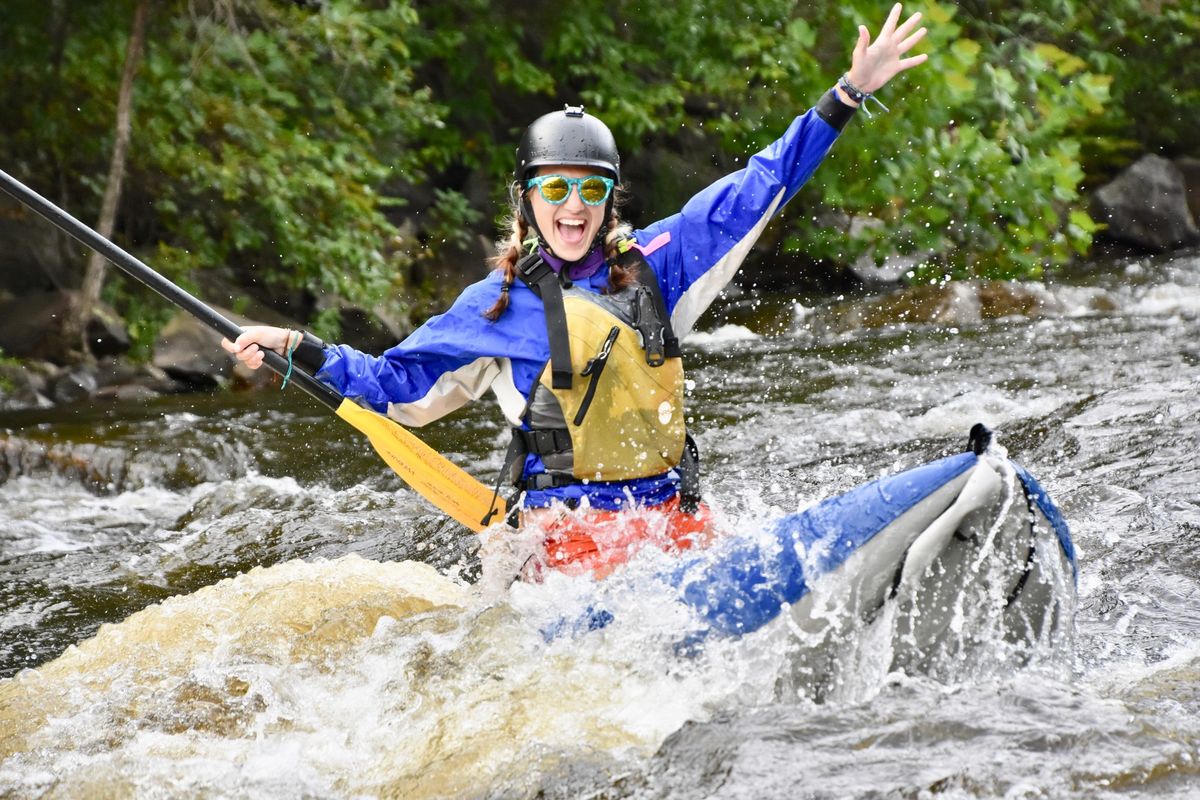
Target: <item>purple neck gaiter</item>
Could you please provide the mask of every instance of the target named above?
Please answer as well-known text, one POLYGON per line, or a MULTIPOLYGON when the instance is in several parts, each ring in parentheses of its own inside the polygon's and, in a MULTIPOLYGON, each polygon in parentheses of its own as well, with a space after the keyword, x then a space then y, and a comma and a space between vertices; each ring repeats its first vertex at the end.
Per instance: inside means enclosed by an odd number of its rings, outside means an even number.
POLYGON ((601 247, 594 247, 584 258, 578 261, 568 263, 550 253, 544 248, 539 248, 542 258, 555 272, 561 274, 564 265, 568 268, 567 277, 573 281, 578 281, 589 277, 596 273, 605 262, 601 247))

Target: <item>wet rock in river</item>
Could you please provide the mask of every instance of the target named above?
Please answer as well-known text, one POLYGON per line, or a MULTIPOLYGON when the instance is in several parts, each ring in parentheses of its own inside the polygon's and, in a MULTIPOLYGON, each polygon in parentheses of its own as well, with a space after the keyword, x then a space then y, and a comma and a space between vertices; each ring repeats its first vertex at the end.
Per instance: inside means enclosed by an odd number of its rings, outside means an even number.
POLYGON ((0 409, 46 408, 52 406, 53 402, 47 397, 49 381, 48 377, 56 373, 57 369, 50 363, 33 361, 22 364, 10 363, 0 363, 0 409))
POLYGON ((146 401, 158 397, 159 393, 145 386, 134 384, 123 384, 119 385, 100 388, 94 396, 99 399, 108 399, 131 402, 146 401))
POLYGON ((94 373, 86 367, 76 367, 62 371, 55 379, 52 390, 52 398, 56 403, 63 404, 75 402, 89 398, 96 393, 98 386, 94 373))
POLYGON ((1183 176, 1188 207, 1194 220, 1200 222, 1200 158, 1186 157, 1176 159, 1175 164, 1183 176))
POLYGON ((113 396, 126 387, 133 389, 133 394, 139 396, 147 396, 146 391, 152 395, 180 393, 187 390, 187 385, 174 379, 164 370, 151 364, 136 363, 123 359, 111 358, 100 361, 95 368, 100 396, 113 396))
POLYGON ((944 284, 911 286, 885 295, 843 303, 821 314, 818 323, 842 331, 898 325, 973 325, 985 320, 1016 316, 1033 317, 1061 311, 1059 302, 1042 285, 1000 281, 955 281, 944 284))
POLYGON ((1180 169, 1168 159, 1147 154, 1092 196, 1092 217, 1108 226, 1102 235, 1106 238, 1131 245, 1150 252, 1164 252, 1200 239, 1200 232, 1189 208, 1184 176, 1180 169))
POLYGON ((173 378, 197 389, 211 389, 226 385, 233 371, 233 360, 219 345, 220 337, 190 316, 180 313, 173 318, 161 332, 155 344, 151 363, 164 371, 173 378))
POLYGON ((48 443, 0 434, 0 484, 22 475, 55 474, 79 483, 94 491, 104 493, 122 491, 128 471, 128 454, 122 449, 89 443, 48 443))

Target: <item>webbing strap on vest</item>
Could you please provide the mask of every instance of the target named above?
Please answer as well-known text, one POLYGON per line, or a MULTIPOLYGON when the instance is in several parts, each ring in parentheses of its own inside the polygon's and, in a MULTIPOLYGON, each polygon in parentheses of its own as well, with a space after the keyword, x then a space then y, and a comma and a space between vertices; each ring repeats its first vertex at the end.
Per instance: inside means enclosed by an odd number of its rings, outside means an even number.
POLYGON ((554 389, 570 389, 574 383, 566 316, 559 275, 545 263, 539 253, 535 251, 517 262, 515 269, 517 275, 543 302, 551 358, 552 384, 554 389))
MULTIPOLYGON (((505 475, 510 475, 513 483, 519 490, 506 497, 506 523, 514 528, 519 526, 516 503, 520 490, 520 477, 523 470, 525 456, 529 451, 530 442, 544 442, 545 438, 539 440, 533 434, 518 427, 511 428, 512 436, 504 457, 503 464, 496 480, 492 502, 492 509, 482 522, 485 527, 489 525, 495 513, 495 507, 505 475)), ((519 417, 522 421, 526 421, 535 397, 536 392, 546 365, 544 365, 533 382, 530 392, 519 417)), ((556 439, 551 437, 550 444, 556 443, 556 439)), ((568 433, 567 442, 569 447, 570 441, 568 433)))
MULTIPOLYGON (((503 478, 523 455, 521 451, 523 446, 518 436, 514 435, 511 440, 504 456, 504 463, 496 480, 491 507, 487 515, 481 520, 481 524, 485 527, 489 526, 493 518, 498 512, 496 505, 496 500, 499 496, 503 478)), ((516 498, 515 494, 507 497, 505 503, 506 521, 512 527, 518 527, 516 516, 513 512, 516 498)))

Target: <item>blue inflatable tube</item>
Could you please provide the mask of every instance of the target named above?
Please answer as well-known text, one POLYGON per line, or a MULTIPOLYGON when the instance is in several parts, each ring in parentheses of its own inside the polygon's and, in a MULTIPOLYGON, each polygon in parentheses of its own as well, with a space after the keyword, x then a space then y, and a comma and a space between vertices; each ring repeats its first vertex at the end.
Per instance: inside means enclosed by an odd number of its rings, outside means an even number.
MULTIPOLYGON (((892 595, 903 576, 910 547, 932 535, 940 516, 954 512, 953 529, 941 535, 946 548, 968 538, 962 533, 972 526, 985 532, 1002 523, 988 503, 999 506, 995 491, 965 497, 968 473, 996 474, 998 459, 967 452, 877 480, 780 519, 765 536, 743 538, 682 564, 667 578, 712 633, 739 636, 760 629, 807 595, 814 579, 843 570, 852 554, 865 553, 854 569, 888 576, 870 589, 877 597, 866 604, 881 604, 892 595), (879 538, 893 540, 874 543, 879 538)), ((1023 495, 1008 503, 1003 513, 1014 516, 1016 530, 1029 538, 1025 558, 1032 559, 1037 537, 1051 530, 1074 579, 1076 571, 1075 556, 1066 522, 1052 500, 1027 471, 1012 463, 1023 495)), ((1033 567, 1027 563, 1019 578, 1023 591, 1033 567)))

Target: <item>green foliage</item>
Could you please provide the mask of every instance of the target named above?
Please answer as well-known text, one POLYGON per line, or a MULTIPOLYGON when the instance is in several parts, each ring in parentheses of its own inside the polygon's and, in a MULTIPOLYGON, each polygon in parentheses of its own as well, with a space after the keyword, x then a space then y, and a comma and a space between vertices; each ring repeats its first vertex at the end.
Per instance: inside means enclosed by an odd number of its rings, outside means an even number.
POLYGON ((423 165, 403 144, 438 119, 428 92, 413 86, 407 45, 415 15, 405 4, 372 11, 354 2, 326 2, 319 11, 263 1, 238 3, 226 13, 196 18, 178 11, 170 20, 169 45, 151 51, 138 90, 139 109, 159 109, 142 117, 132 149, 141 154, 138 182, 153 199, 156 216, 171 246, 163 251, 169 267, 180 273, 217 265, 236 265, 247 279, 278 287, 297 286, 363 303, 378 299, 390 286, 399 265, 384 254, 384 243, 397 231, 385 215, 381 188, 390 178, 418 175, 423 165))
POLYGON ((1102 4, 1089 0, 1009 0, 1002 4, 974 0, 962 3, 969 13, 962 19, 973 35, 997 39, 1020 39, 1054 44, 1085 62, 1089 70, 1111 76, 1112 100, 1103 116, 1090 126, 1090 131, 1103 137, 1093 144, 1094 153, 1089 163, 1100 174, 1123 164, 1120 154, 1130 157, 1146 151, 1161 151, 1167 155, 1200 155, 1200 139, 1194 135, 1200 123, 1200 62, 1193 56, 1200 33, 1200 7, 1192 0, 1111 0, 1102 4))
MULTIPOLYGON (((130 356, 136 360, 145 361, 151 357, 158 332, 163 328, 176 312, 175 308, 168 305, 163 301, 140 286, 124 281, 111 281, 104 287, 103 298, 111 307, 121 309, 130 338, 131 344, 130 356)), ((194 286, 185 286, 188 290, 194 290, 194 286)))
MULTIPOLYGON (((306 292, 368 306, 389 295, 425 302, 430 290, 404 284, 414 261, 437 260, 487 234, 505 197, 516 139, 529 120, 566 102, 582 102, 612 125, 627 161, 650 153, 632 182, 647 214, 671 213, 716 170, 736 168, 818 98, 847 66, 858 23, 876 30, 888 8, 874 0, 671 0, 667 2, 431 0, 166 0, 153 4, 146 56, 135 86, 134 134, 119 234, 171 277, 203 287, 238 282, 271 299, 306 292)), ((774 231, 785 244, 817 259, 849 262, 862 255, 918 254, 926 263, 915 276, 1036 277, 1087 250, 1097 226, 1086 215, 1081 189, 1148 147, 1196 155, 1200 120, 1200 64, 1189 55, 1200 30, 1194 2, 1029 0, 923 3, 931 63, 894 81, 880 93, 893 112, 855 120, 774 231)), ((0 132, 0 159, 83 219, 95 219, 111 143, 113 110, 133 0, 75 4, 11 0, 6 7, 7 39, 0 63, 6 124, 0 132)), ((145 343, 161 314, 135 291, 109 291, 145 343)), ((324 302, 313 325, 336 334, 336 302, 324 302)))
MULTIPOLYGON (((440 112, 426 88, 414 85, 408 40, 414 38, 415 12, 407 3, 370 4, 333 0, 312 7, 261 0, 213 0, 209 2, 154 3, 147 52, 135 84, 135 110, 123 228, 142 248, 155 250, 154 266, 176 279, 214 270, 271 296, 294 287, 367 305, 391 291, 405 259, 386 248, 396 229, 385 210, 403 201, 382 194, 390 181, 421 182, 427 159, 408 145, 417 135, 439 124, 440 112)), ((53 6, 55 19, 44 25, 45 3, 18 3, 13 47, 0 57, 0 79, 17 89, 4 100, 14 123, 0 139, 6 161, 20 164, 45 187, 63 186, 57 198, 83 220, 94 218, 103 186, 115 97, 132 6, 129 2, 53 6)), ((136 329, 164 316, 137 303, 133 292, 115 296, 136 329)))
POLYGON ((17 384, 5 368, 20 368, 21 364, 19 360, 6 356, 2 348, 0 351, 0 396, 13 393, 17 389, 17 384))
POLYGON ((471 227, 479 224, 484 216, 478 211, 471 207, 466 197, 459 192, 443 189, 435 189, 434 194, 435 200, 428 224, 430 239, 441 244, 466 248, 471 237, 471 227))
POLYGON ((923 256, 923 264, 914 277, 1037 277, 1088 249, 1095 226, 1082 213, 1080 152, 1087 121, 1104 110, 1110 79, 1086 70, 1086 62, 1050 44, 1015 39, 999 40, 966 38, 952 7, 931 3, 926 8, 932 62, 884 90, 894 112, 856 126, 839 145, 835 178, 827 181, 826 203, 884 223, 857 227, 851 238, 842 231, 820 231, 815 237, 817 255, 843 260, 868 252, 880 257, 893 252, 923 256))
POLYGON ((5 45, 0 54, 0 82, 5 87, 0 103, 5 121, 0 137, 0 154, 5 170, 27 180, 46 195, 69 204, 78 216, 93 220, 98 213, 111 144, 117 92, 125 42, 133 11, 133 1, 98 3, 81 14, 58 3, 49 5, 41 0, 11 0, 5 4, 5 45))

